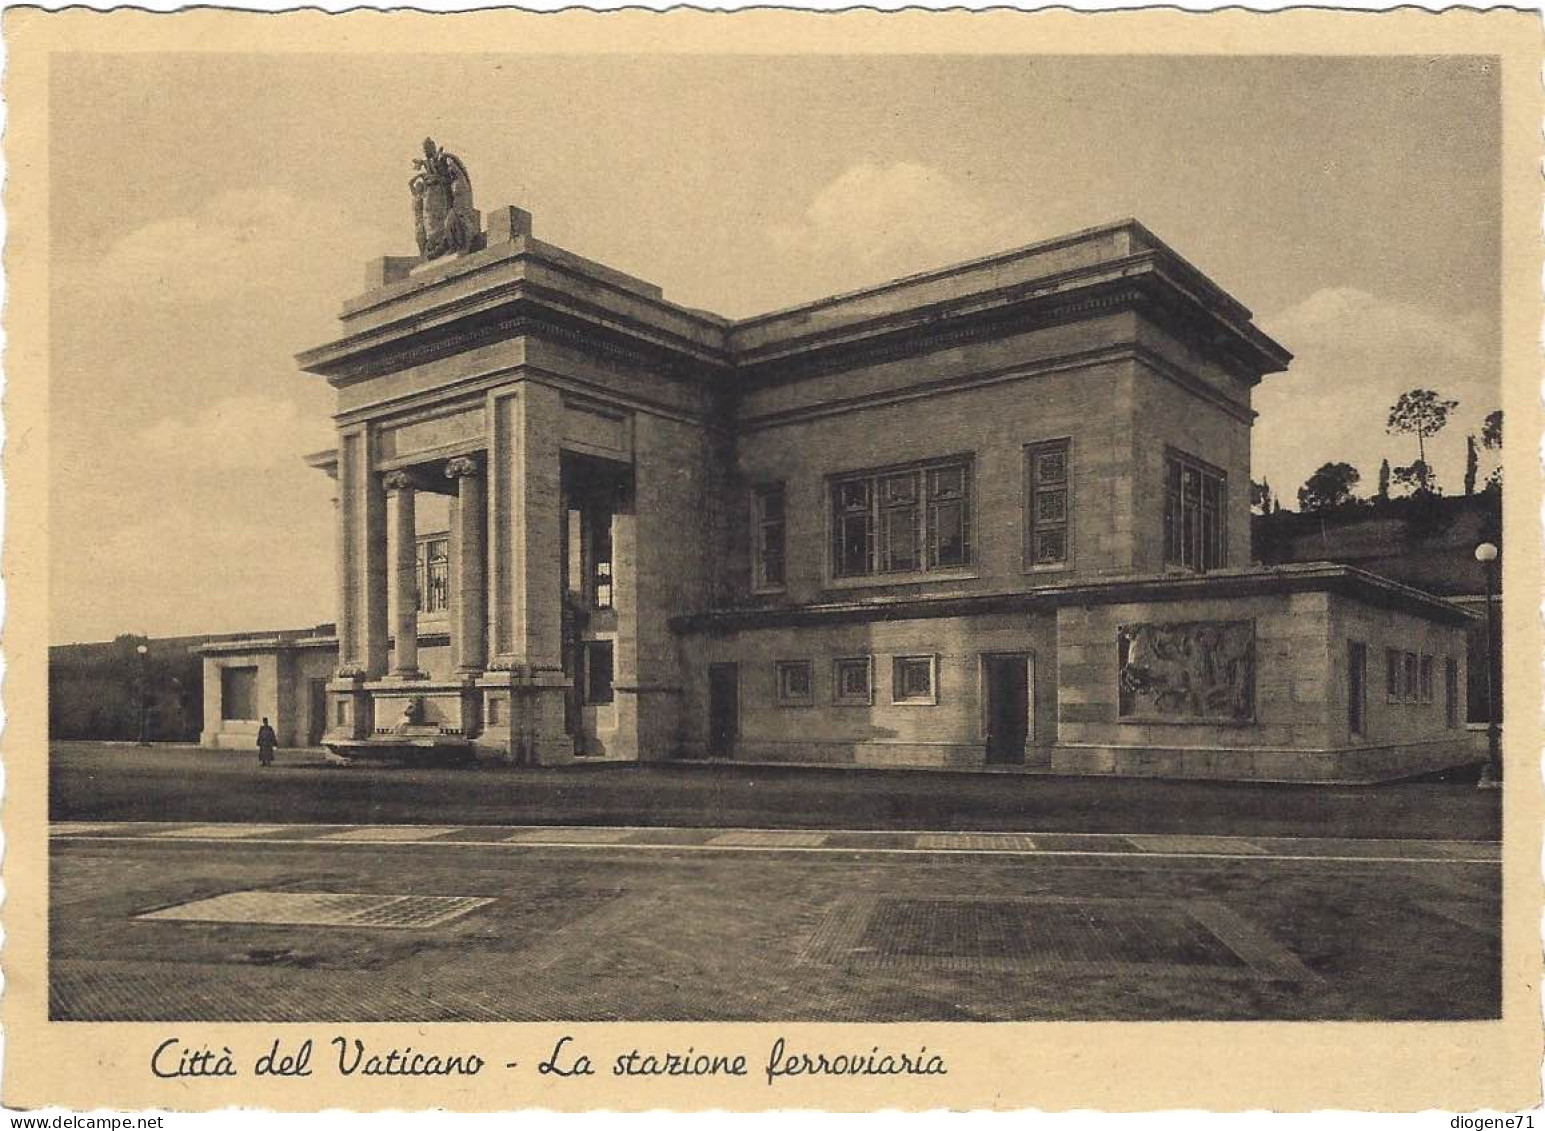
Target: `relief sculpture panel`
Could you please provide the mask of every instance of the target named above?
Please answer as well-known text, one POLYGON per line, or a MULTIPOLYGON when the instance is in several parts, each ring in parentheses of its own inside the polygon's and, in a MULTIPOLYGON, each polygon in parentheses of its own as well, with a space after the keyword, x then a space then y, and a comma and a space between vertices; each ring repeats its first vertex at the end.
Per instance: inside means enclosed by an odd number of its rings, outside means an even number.
POLYGON ((1119 628, 1119 717, 1135 721, 1240 723, 1253 721, 1255 709, 1255 629, 1254 620, 1206 621, 1124 625, 1119 628))

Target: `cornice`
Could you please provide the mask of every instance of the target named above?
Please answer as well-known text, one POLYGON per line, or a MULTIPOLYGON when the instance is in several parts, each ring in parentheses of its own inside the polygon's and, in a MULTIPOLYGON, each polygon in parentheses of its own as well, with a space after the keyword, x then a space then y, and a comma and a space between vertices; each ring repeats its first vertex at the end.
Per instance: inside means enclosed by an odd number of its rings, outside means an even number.
POLYGON ((1470 623, 1473 615, 1445 600, 1350 566, 1327 563, 1305 563, 1267 569, 1222 571, 1204 574, 1147 575, 1074 581, 1020 590, 962 596, 882 598, 792 606, 724 609, 673 618, 669 624, 676 634, 716 634, 765 628, 981 615, 1005 612, 1052 612, 1058 608, 1146 602, 1159 603, 1314 592, 1325 592, 1408 613, 1433 622, 1457 626, 1470 623))

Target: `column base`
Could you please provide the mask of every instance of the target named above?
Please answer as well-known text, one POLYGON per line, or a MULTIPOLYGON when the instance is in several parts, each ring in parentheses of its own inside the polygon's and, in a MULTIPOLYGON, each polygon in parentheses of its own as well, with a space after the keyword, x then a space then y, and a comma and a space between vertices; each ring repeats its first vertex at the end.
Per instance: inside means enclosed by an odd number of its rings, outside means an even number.
POLYGON ((371 733, 373 722, 370 695, 365 691, 363 676, 340 676, 330 681, 327 687, 328 724, 324 731, 323 742, 361 740, 371 733))
POLYGON ((483 727, 475 743, 480 754, 519 765, 563 765, 574 760, 574 739, 565 729, 565 703, 571 680, 559 669, 517 669, 511 671, 499 670, 488 672, 475 682, 482 699, 483 727))

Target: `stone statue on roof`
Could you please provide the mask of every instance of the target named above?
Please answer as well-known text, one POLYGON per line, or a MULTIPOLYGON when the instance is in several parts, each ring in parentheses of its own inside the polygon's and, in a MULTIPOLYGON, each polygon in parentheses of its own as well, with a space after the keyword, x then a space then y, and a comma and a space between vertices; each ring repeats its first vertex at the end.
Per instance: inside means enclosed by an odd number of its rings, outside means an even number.
POLYGON ((431 137, 423 142, 424 158, 414 160, 415 171, 409 186, 412 194, 416 237, 420 254, 426 261, 471 250, 478 233, 478 219, 474 208, 470 178, 465 166, 457 156, 436 145, 431 137))

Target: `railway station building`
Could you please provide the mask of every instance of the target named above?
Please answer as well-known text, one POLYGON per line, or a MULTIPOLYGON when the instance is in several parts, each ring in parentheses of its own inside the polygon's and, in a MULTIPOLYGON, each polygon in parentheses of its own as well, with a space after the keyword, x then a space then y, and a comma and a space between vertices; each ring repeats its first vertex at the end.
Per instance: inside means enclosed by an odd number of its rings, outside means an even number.
POLYGON ((1250 560, 1251 391, 1292 360, 1241 304, 1136 221, 1126 220, 750 319, 733 320, 670 302, 658 287, 536 239, 529 214, 509 206, 486 215, 464 253, 376 260, 363 293, 344 302, 338 336, 297 361, 337 391, 337 445, 309 461, 336 481, 336 632, 330 639, 222 641, 206 651, 206 744, 250 746, 251 713, 274 717, 284 739, 318 738, 344 759, 415 751, 534 764, 712 758, 754 762, 1303 781, 1378 781, 1474 760, 1463 728, 1467 613, 1442 598, 1350 566, 1301 561, 1265 569, 1250 560))

